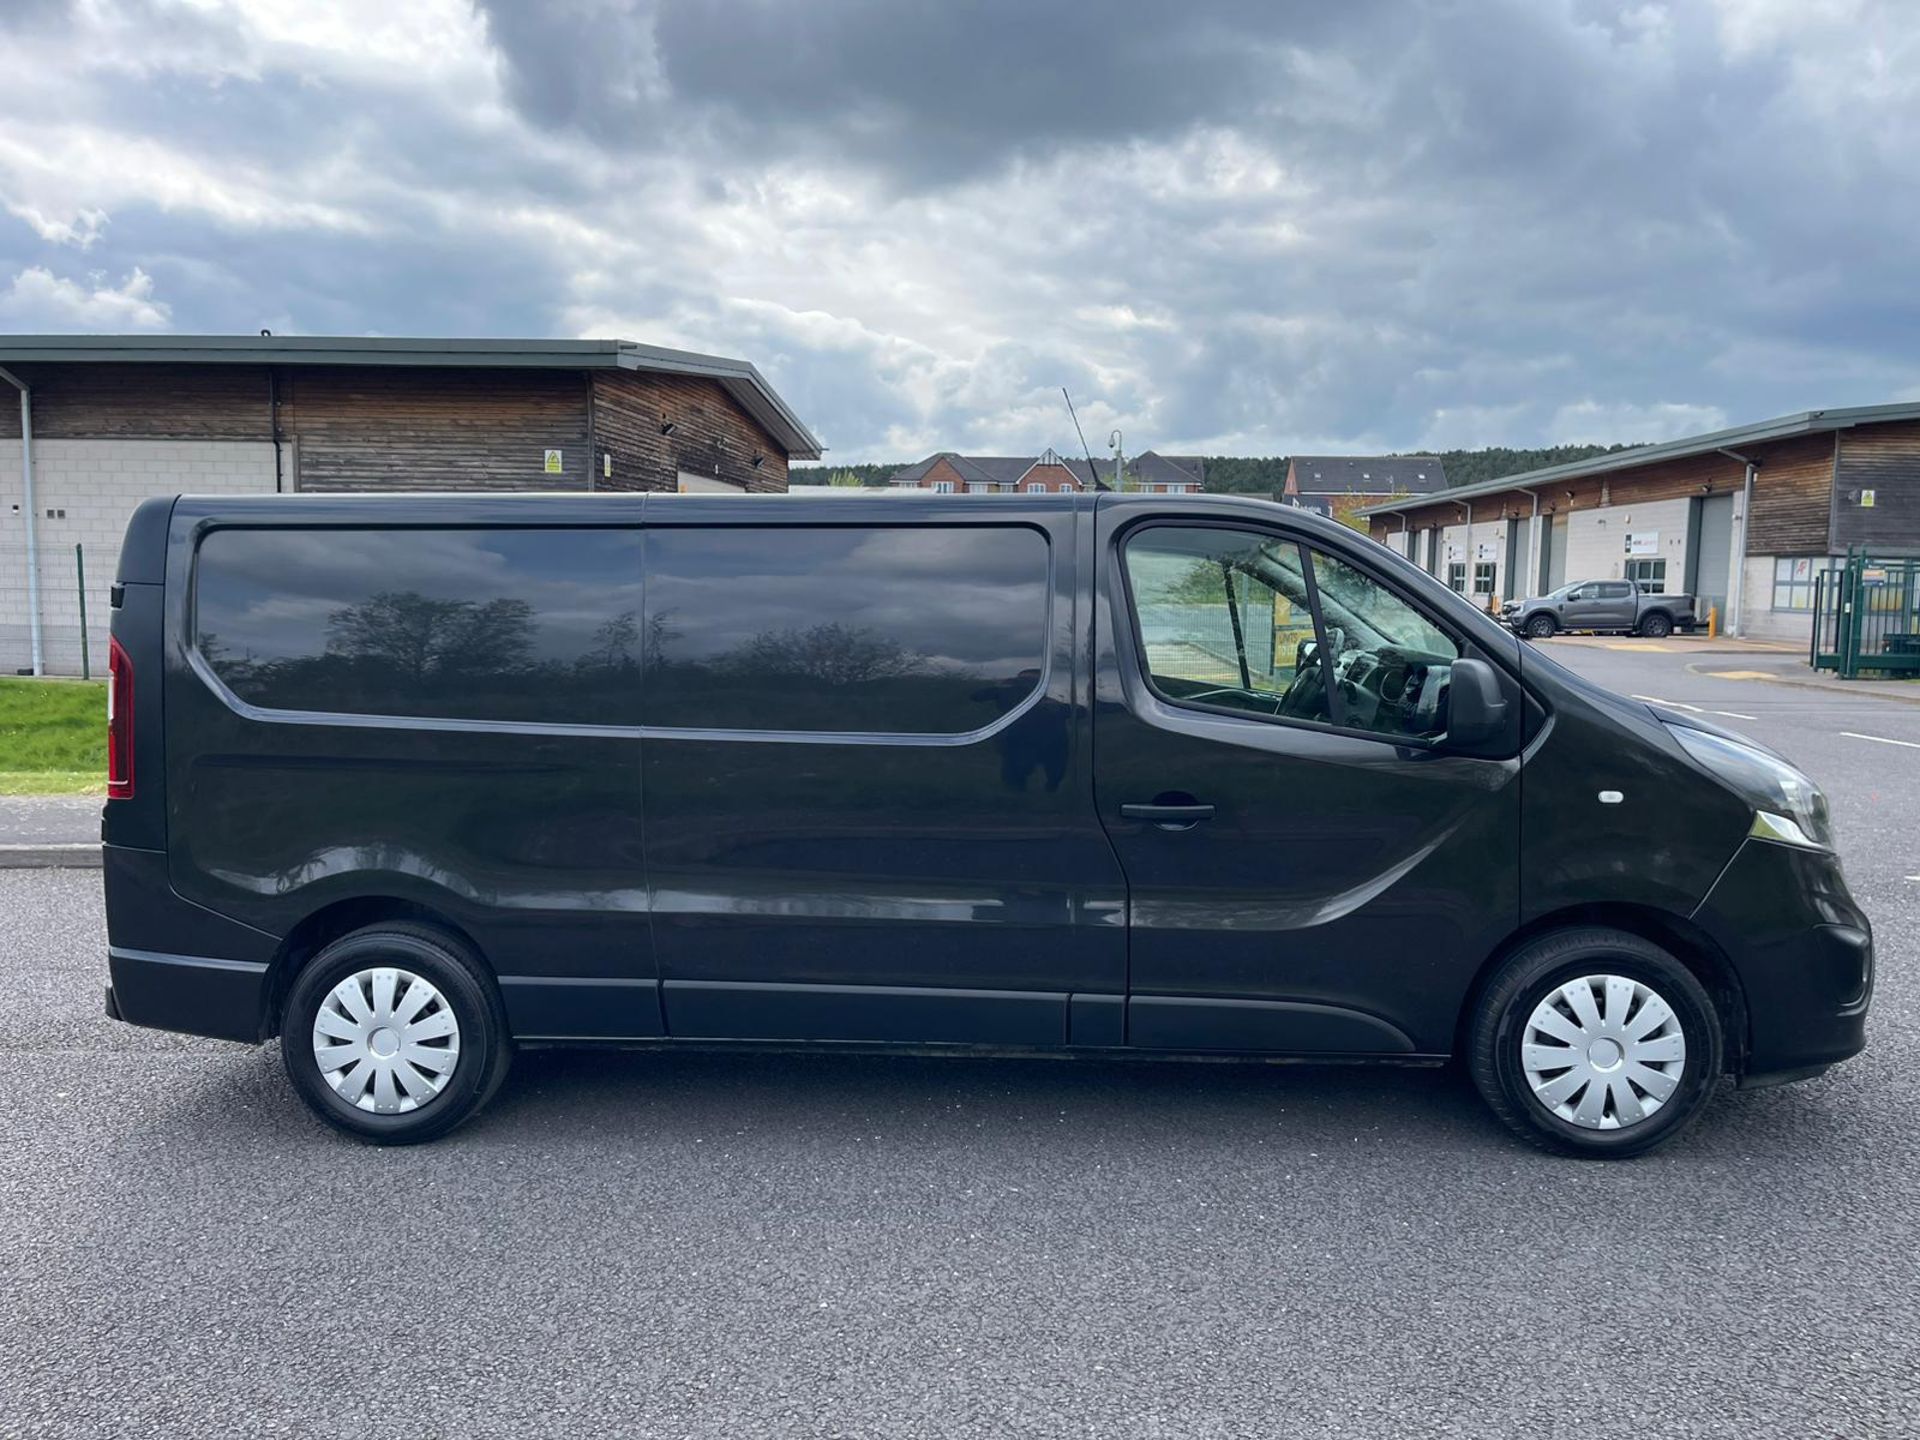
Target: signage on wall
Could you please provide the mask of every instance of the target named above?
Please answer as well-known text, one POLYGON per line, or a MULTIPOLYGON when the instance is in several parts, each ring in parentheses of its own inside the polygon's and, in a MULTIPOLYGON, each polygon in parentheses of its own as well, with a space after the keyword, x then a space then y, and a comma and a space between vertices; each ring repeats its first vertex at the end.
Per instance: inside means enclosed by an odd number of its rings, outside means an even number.
POLYGON ((1625 535, 1625 553, 1629 556, 1644 556, 1657 555, 1659 548, 1659 531, 1627 531, 1625 535))
POLYGON ((1864 508, 1874 508, 1876 504, 1876 491, 1872 489, 1864 489, 1859 492, 1859 505, 1864 508))
POLYGON ((1495 541, 1477 541, 1475 557, 1477 561, 1491 561, 1496 559, 1498 553, 1495 541))
POLYGON ((563 452, 559 449, 545 449, 544 454, 544 474, 559 475, 563 473, 563 452))

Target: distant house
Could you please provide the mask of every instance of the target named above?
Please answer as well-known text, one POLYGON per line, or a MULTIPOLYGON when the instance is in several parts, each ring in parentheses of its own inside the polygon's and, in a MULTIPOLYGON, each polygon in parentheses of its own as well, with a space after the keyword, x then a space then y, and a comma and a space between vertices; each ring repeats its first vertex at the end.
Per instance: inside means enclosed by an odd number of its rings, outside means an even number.
POLYGON ((1289 462, 1283 493, 1285 500, 1350 523, 1357 511, 1386 499, 1439 492, 1448 488, 1441 459, 1432 455, 1394 456, 1295 456, 1289 462))
MULTIPOLYGON (((928 489, 940 493, 1010 493, 1077 492, 1095 488, 1092 475, 1111 487, 1114 464, 1109 460, 1094 461, 1092 471, 1085 459, 1065 459, 1050 447, 1036 456, 968 456, 942 451, 895 472, 888 480, 891 487, 928 489)), ((1204 489, 1205 461, 1195 456, 1162 456, 1150 450, 1126 462, 1128 488, 1157 493, 1196 493, 1204 489)))

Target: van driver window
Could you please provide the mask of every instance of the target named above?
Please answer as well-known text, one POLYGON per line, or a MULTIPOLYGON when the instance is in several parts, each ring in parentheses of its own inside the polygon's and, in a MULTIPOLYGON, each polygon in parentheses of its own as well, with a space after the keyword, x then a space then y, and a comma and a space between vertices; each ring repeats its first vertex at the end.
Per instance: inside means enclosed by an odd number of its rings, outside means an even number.
POLYGON ((1246 532, 1165 527, 1146 530, 1127 543, 1126 562, 1147 669, 1156 690, 1171 700, 1324 723, 1330 719, 1323 669, 1315 659, 1315 631, 1298 545, 1246 532))
POLYGON ((1430 741, 1444 734, 1450 666, 1460 653, 1454 642, 1403 601, 1355 568, 1323 552, 1310 552, 1321 612, 1317 627, 1297 543, 1244 532, 1164 527, 1144 531, 1128 542, 1125 559, 1148 676, 1157 692, 1171 701, 1430 741))

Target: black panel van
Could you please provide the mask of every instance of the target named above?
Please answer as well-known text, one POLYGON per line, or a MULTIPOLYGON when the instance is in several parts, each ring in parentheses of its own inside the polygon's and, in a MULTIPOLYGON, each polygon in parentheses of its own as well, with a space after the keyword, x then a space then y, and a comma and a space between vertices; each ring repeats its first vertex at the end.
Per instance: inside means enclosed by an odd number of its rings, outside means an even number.
POLYGON ((1416 567, 1349 529, 1270 502, 1201 496, 582 496, 182 497, 145 503, 130 523, 114 591, 110 787, 104 823, 111 1015, 126 1022, 256 1043, 277 1037, 294 1086, 333 1125, 377 1142, 423 1141, 482 1107, 522 1045, 808 1044, 1438 1065, 1459 1057, 1501 1120, 1535 1144, 1584 1155, 1644 1152, 1691 1121, 1723 1078, 1754 1086, 1813 1075, 1860 1050, 1873 978, 1870 927, 1844 885, 1818 786, 1745 738, 1602 691, 1543 657, 1416 567))

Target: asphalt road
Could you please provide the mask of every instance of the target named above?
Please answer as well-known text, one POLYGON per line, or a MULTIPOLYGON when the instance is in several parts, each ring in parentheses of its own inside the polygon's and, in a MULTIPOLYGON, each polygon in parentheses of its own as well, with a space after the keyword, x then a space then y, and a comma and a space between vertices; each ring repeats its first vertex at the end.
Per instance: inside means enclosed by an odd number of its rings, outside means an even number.
POLYGON ((1879 930, 1880 980, 1869 1053, 1815 1083, 1722 1097, 1689 1135, 1650 1158, 1616 1165, 1550 1159, 1511 1142, 1461 1081, 1444 1073, 836 1057, 526 1054, 491 1112, 439 1146, 382 1152, 335 1137, 300 1109, 276 1054, 128 1029, 100 1017, 103 939, 95 872, 0 871, 0 1435, 874 1435, 879 1436, 1890 1435, 1920 1432, 1920 1002, 1915 985, 1920 747, 1920 707, 1698 675, 1687 664, 1739 669, 1737 658, 1554 645, 1553 653, 1625 690, 1717 712, 1810 768, 1832 791, 1849 872, 1879 930))

